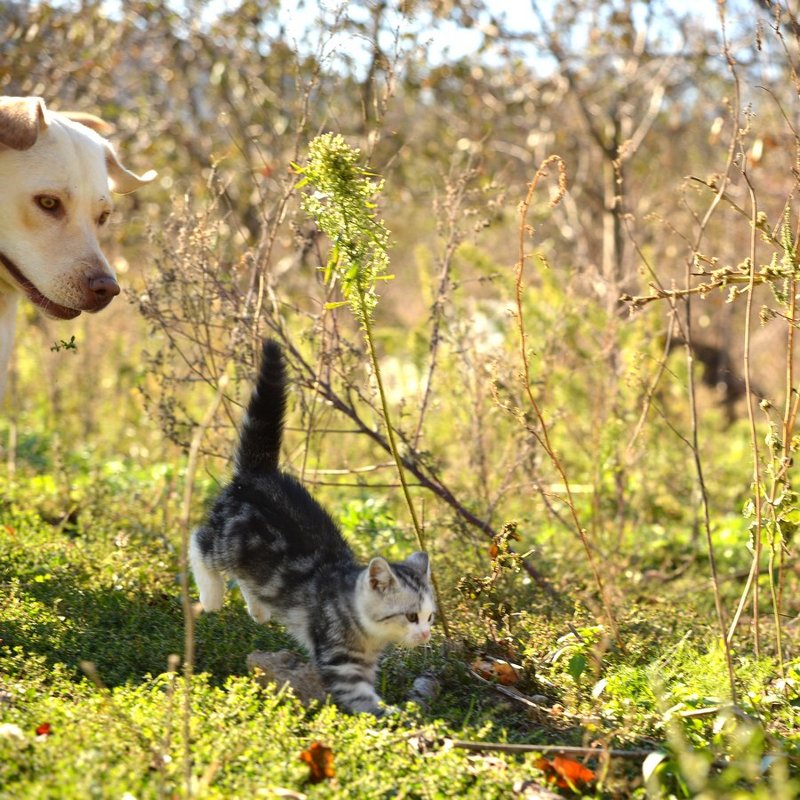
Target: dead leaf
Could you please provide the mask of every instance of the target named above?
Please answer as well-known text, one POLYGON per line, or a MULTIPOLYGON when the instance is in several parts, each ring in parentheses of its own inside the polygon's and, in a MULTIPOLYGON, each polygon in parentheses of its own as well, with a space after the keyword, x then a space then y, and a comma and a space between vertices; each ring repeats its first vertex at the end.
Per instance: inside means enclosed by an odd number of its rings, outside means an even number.
POLYGON ((535 767, 543 771, 548 782, 553 783, 560 788, 577 789, 594 781, 596 777, 594 772, 585 767, 580 763, 561 755, 557 755, 551 759, 541 758, 534 762, 535 767))
POLYGON ((500 659, 478 658, 471 665, 472 669, 479 675, 485 679, 496 681, 502 685, 507 686, 512 686, 519 682, 520 677, 516 670, 509 662, 500 659))
POLYGON ((310 772, 309 779, 311 783, 319 783, 324 780, 334 778, 335 774, 333 754, 332 749, 318 742, 313 742, 308 749, 300 752, 300 759, 309 765, 310 772))
POLYGON ((44 722, 37 727, 35 731, 36 735, 42 737, 46 737, 52 734, 52 725, 48 722, 44 722))

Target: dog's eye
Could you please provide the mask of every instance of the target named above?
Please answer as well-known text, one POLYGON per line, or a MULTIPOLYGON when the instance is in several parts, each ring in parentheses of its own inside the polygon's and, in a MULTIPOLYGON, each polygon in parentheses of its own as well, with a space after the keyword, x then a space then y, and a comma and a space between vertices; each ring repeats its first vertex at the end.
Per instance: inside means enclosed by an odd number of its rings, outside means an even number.
POLYGON ((35 200, 38 206, 43 210, 50 214, 57 214, 61 209, 61 202, 58 198, 48 195, 40 195, 35 198, 35 200))
POLYGON ((408 621, 414 624, 418 622, 419 618, 417 613, 407 613, 406 616, 408 621))
POLYGON ((108 211, 105 211, 100 214, 97 223, 99 226, 103 226, 107 221, 110 215, 108 211))

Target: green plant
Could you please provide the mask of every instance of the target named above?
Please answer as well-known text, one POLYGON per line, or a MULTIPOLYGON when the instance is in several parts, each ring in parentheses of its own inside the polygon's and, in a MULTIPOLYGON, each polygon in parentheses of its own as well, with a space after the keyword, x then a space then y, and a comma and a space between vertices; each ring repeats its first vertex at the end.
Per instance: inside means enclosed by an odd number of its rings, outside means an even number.
MULTIPOLYGON (((342 136, 337 134, 324 134, 311 141, 307 164, 293 167, 302 176, 297 188, 309 185, 316 191, 303 197, 303 207, 332 242, 326 269, 326 283, 340 282, 342 294, 363 331, 377 388, 388 442, 414 529, 419 549, 426 552, 425 535, 419 521, 410 493, 391 418, 373 332, 373 314, 377 304, 376 281, 387 279, 389 233, 375 211, 375 200, 383 184, 373 181, 375 174, 359 164, 360 151, 347 145, 342 136)), ((436 578, 432 572, 440 618, 445 634, 449 635, 447 617, 436 578)))

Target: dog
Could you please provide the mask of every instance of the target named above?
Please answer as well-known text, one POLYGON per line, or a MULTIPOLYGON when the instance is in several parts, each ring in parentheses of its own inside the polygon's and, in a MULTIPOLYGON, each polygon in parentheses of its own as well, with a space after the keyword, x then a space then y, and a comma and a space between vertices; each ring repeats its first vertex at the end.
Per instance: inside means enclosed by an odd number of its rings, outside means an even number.
POLYGON ((5 393, 8 364, 12 354, 18 298, 23 294, 50 318, 73 319, 83 311, 94 313, 104 309, 120 291, 113 271, 99 246, 98 233, 105 225, 112 210, 110 191, 125 195, 152 181, 157 175, 151 170, 140 176, 124 168, 111 145, 101 134, 113 129, 106 122, 89 114, 49 111, 41 97, 0 97, 0 401, 5 393))

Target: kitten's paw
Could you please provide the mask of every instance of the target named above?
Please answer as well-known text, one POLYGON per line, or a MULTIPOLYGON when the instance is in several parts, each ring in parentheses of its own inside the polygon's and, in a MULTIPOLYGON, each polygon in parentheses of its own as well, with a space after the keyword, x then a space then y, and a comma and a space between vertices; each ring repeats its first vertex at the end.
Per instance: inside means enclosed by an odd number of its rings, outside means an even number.
POLYGON ((247 605, 249 615, 257 624, 266 624, 271 618, 271 613, 262 605, 247 605))
POLYGON ((431 673, 424 673, 416 678, 408 695, 407 700, 416 704, 424 710, 428 708, 430 704, 438 695, 441 689, 441 685, 436 676, 431 673))
POLYGON ((200 595, 200 602, 205 612, 210 613, 221 611, 224 597, 223 593, 214 593, 208 594, 201 592, 200 595))
POLYGON ((246 595, 243 590, 243 594, 249 616, 258 624, 263 624, 269 621, 271 617, 271 611, 266 605, 248 593, 246 595))
POLYGON ((374 698, 361 700, 356 702, 341 702, 337 703, 341 709, 351 714, 357 714, 366 713, 378 718, 390 717, 400 712, 400 708, 386 704, 376 695, 374 698))
POLYGON ((200 602, 206 612, 216 612, 222 608, 226 585, 221 574, 207 566, 203 561, 194 539, 193 539, 190 551, 190 555, 194 577, 198 589, 200 602))

